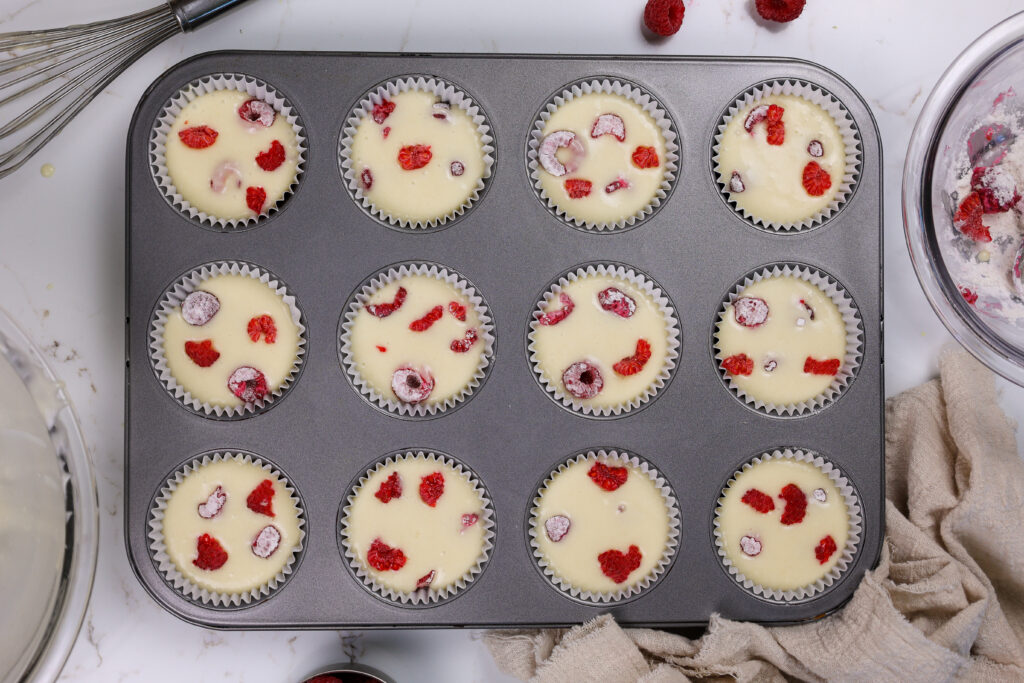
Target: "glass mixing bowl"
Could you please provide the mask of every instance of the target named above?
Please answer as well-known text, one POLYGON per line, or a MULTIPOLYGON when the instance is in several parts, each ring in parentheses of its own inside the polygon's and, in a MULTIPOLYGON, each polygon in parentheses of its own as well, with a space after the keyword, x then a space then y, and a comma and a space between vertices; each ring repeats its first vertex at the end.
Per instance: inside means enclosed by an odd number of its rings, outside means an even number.
MULTIPOLYGON (((967 48, 944 73, 924 105, 910 141, 903 174, 903 213, 906 239, 915 271, 929 302, 947 329, 966 349, 997 373, 1024 387, 1024 299, 1013 290, 1008 267, 1003 283, 1006 306, 985 295, 972 306, 958 288, 969 257, 958 251, 952 241, 956 234, 952 219, 957 204, 951 194, 957 172, 965 168, 969 148, 971 166, 991 165, 1014 139, 1009 130, 988 120, 998 99, 1004 108, 1024 114, 1024 11, 991 28, 967 48)), ((1021 241, 1018 235, 1015 244, 992 245, 994 249, 1008 249, 1011 261, 1021 241)))

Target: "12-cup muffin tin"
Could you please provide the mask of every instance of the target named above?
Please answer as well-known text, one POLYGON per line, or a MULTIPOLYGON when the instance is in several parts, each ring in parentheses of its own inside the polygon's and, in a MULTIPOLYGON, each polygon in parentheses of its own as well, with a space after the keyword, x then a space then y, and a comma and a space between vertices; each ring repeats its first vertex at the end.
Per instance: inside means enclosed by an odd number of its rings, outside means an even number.
POLYGON ((189 622, 220 628, 334 628, 571 625, 608 611, 628 625, 676 626, 706 623, 711 614, 769 623, 792 623, 815 618, 844 604, 878 556, 883 535, 882 219, 880 139, 865 101, 840 76, 809 62, 781 59, 240 52, 205 53, 172 67, 146 91, 133 117, 127 145, 127 248, 125 531, 129 559, 144 588, 166 609, 189 622), (187 409, 164 389, 150 362, 149 331, 155 307, 165 290, 185 273, 207 262, 234 260, 253 263, 281 278, 304 312, 307 339, 305 359, 295 384, 268 409, 242 419, 214 420, 187 409), (253 452, 286 471, 305 505, 306 545, 287 583, 268 598, 237 608, 217 608, 190 601, 166 582, 153 561, 147 523, 155 495, 173 471, 201 454, 216 450, 253 452), (350 296, 367 278, 390 265, 408 260, 442 264, 471 280, 485 298, 495 325, 495 354, 486 379, 469 400, 430 419, 404 419, 371 406, 347 381, 338 353, 338 324, 350 296), (436 604, 405 606, 382 600, 358 582, 339 550, 339 511, 353 482, 384 455, 406 449, 436 450, 467 464, 484 483, 494 507, 495 538, 489 561, 477 579, 453 598, 436 604), (149 158, 149 137, 163 105, 191 80, 219 73, 241 73, 267 82, 290 101, 301 118, 308 149, 302 181, 277 211, 242 230, 218 230, 191 220, 168 203, 154 181, 149 158), (399 230, 377 220, 355 202, 343 183, 337 151, 344 121, 359 98, 382 81, 409 75, 434 75, 466 91, 485 112, 494 138, 495 166, 480 201, 459 218, 428 230, 399 230), (583 263, 626 263, 653 278, 671 299, 680 325, 681 345, 673 377, 654 399, 620 416, 595 420, 554 403, 536 381, 524 343, 531 314, 551 280, 583 263), (633 452, 657 468, 674 490, 681 514, 680 545, 667 571, 652 587, 622 603, 590 604, 572 599, 549 584, 531 554, 526 526, 538 482, 572 455, 601 448, 633 452), (568 85, 586 78, 630 81, 654 95, 673 120, 680 156, 674 187, 653 215, 621 231, 585 231, 562 221, 541 202, 531 185, 526 158, 530 131, 543 105, 568 85), (808 264, 833 276, 854 300, 862 319, 862 358, 855 379, 834 403, 801 417, 773 417, 746 405, 725 387, 712 355, 714 325, 723 300, 737 281, 761 266, 778 263, 808 264), (852 565, 833 586, 808 600, 781 604, 758 598, 731 578, 715 552, 712 521, 717 498, 731 475, 753 457, 784 446, 816 451, 840 468, 859 492, 863 516, 862 540, 852 565), (759 229, 740 217, 719 192, 710 153, 722 114, 746 90, 764 81, 786 79, 818 85, 842 102, 859 130, 861 153, 858 182, 842 209, 821 226, 788 235, 759 229))

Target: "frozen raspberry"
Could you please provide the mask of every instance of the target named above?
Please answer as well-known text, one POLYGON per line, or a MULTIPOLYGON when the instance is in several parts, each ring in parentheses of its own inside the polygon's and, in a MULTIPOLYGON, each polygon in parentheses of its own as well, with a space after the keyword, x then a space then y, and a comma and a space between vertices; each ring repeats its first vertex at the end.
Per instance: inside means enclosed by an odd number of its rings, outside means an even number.
POLYGON ((636 312, 636 301, 619 289, 614 287, 608 287, 598 293, 597 298, 602 309, 613 313, 623 318, 629 318, 636 312))
POLYGON ((569 366, 563 373, 562 378, 563 385, 570 394, 579 399, 587 399, 595 397, 603 387, 603 378, 598 368, 594 365, 586 361, 578 361, 569 366))
POLYGON ((229 161, 225 161, 215 167, 210 180, 210 189, 221 195, 231 182, 239 189, 242 185, 242 175, 240 170, 237 165, 229 161))
POLYGON ((391 131, 392 130, 390 126, 386 126, 382 129, 381 133, 383 139, 387 139, 391 131))
POLYGON ((238 114, 241 119, 249 123, 258 124, 264 127, 270 127, 274 122, 276 118, 276 112, 274 108, 270 103, 254 98, 252 98, 241 104, 238 110, 238 114))
POLYGON ((273 140, 269 150, 259 152, 255 158, 257 165, 262 169, 269 172, 277 169, 284 163, 286 156, 284 146, 277 140, 273 140))
POLYGON ((628 471, 626 467, 612 467, 600 462, 595 462, 588 471, 588 477, 601 488, 607 491, 613 491, 617 489, 627 481, 628 475, 628 471))
POLYGON ((396 396, 403 402, 413 404, 421 402, 429 396, 434 386, 434 379, 427 371, 419 372, 409 367, 403 367, 394 371, 392 379, 392 388, 396 396))
POLYGON ((634 355, 622 359, 613 365, 613 370, 618 374, 624 376, 631 376, 639 373, 650 359, 652 354, 650 343, 643 339, 639 339, 636 344, 634 355))
POLYGON ((780 521, 784 525, 792 525, 802 522, 805 516, 807 507, 807 498, 803 491, 797 486, 791 483, 786 485, 782 490, 779 497, 785 501, 785 506, 780 521))
POLYGON ((184 348, 186 354, 197 366, 205 368, 211 366, 221 355, 213 346, 212 340, 207 339, 199 342, 185 341, 184 348))
POLYGON ((376 349, 380 352, 383 353, 387 352, 387 347, 380 345, 376 345, 376 349))
POLYGON ((422 589, 429 588, 434 579, 436 574, 436 570, 431 570, 429 573, 421 577, 417 581, 416 588, 417 590, 422 589))
POLYGON ((374 179, 371 170, 368 168, 364 168, 360 175, 360 180, 363 191, 368 191, 372 188, 374 179))
POLYGON ((370 566, 379 571, 398 570, 402 568, 406 563, 407 559, 404 553, 401 549, 391 547, 384 543, 379 537, 373 540, 367 553, 367 561, 370 566))
POLYGON ((402 169, 409 171, 416 170, 424 167, 432 160, 432 153, 429 145, 421 145, 411 145, 402 147, 398 154, 398 162, 402 169))
POLYGON ((465 306, 455 301, 451 301, 448 305, 448 312, 458 320, 462 322, 466 321, 467 310, 465 306))
POLYGON ((959 289, 960 293, 967 302, 967 303, 972 305, 976 303, 978 299, 978 294, 968 288, 964 286, 960 286, 959 289))
POLYGON ((248 322, 247 331, 249 338, 254 342, 258 342, 262 334, 266 344, 272 344, 276 342, 277 329, 273 319, 270 315, 264 314, 253 318, 248 322))
POLYGON ((766 513, 776 509, 772 497, 757 489, 751 488, 746 491, 742 497, 741 501, 761 513, 766 513))
POLYGON ((401 308, 407 296, 407 291, 404 287, 400 286, 397 290, 393 299, 391 302, 387 302, 365 305, 366 310, 372 315, 379 318, 385 318, 401 308))
POLYGON ((590 135, 595 139, 605 135, 611 135, 621 142, 625 140, 626 134, 624 122, 621 117, 615 114, 607 113, 597 117, 593 123, 590 135))
POLYGON ((538 159, 542 167, 553 176, 560 177, 577 170, 581 160, 586 154, 585 149, 574 133, 566 130, 559 130, 548 134, 541 142, 538 149, 538 159), (566 148, 570 152, 565 163, 559 160, 556 155, 560 148, 566 148))
POLYGON ((630 545, 626 554, 614 549, 605 551, 597 557, 603 574, 607 576, 617 583, 625 582, 630 573, 640 567, 642 556, 640 549, 635 545, 630 545))
POLYGON ((474 329, 468 329, 465 333, 463 338, 452 340, 450 344, 450 351, 457 353, 463 353, 468 352, 478 339, 478 332, 474 329))
POLYGON ((397 472, 392 472, 385 481, 381 483, 378 489, 374 495, 383 503, 387 503, 394 499, 400 498, 402 494, 402 486, 400 477, 397 472))
POLYGON ((818 502, 822 503, 826 502, 827 498, 827 494, 825 490, 821 488, 816 488, 812 493, 813 498, 818 502))
POLYGON ((767 118, 769 107, 770 106, 762 104, 755 107, 750 111, 744 121, 744 129, 749 133, 753 134, 753 128, 759 123, 767 118))
POLYGON ((816 140, 812 140, 808 145, 807 150, 808 154, 813 157, 818 158, 822 157, 824 153, 823 145, 820 141, 816 140))
POLYGON ((646 146, 638 146, 633 152, 631 157, 633 165, 641 169, 648 169, 658 167, 660 163, 657 152, 654 147, 646 146))
POLYGON ((606 194, 610 194, 620 189, 627 189, 631 186, 626 179, 620 177, 605 186, 604 190, 606 194))
POLYGON ((379 103, 374 105, 372 112, 372 117, 375 122, 381 125, 394 110, 396 105, 391 101, 384 99, 379 103))
POLYGON ((444 308, 439 305, 432 307, 422 318, 412 321, 409 325, 409 329, 415 332, 422 332, 427 330, 436 322, 441 319, 444 313, 444 308))
POLYGON ((743 536, 739 542, 740 548, 745 555, 753 557, 759 555, 762 550, 762 544, 760 540, 752 536, 743 536))
POLYGON ((451 109, 449 104, 444 102, 437 102, 432 105, 432 114, 433 118, 447 121, 449 118, 451 109))
POLYGON ((835 359, 817 360, 812 357, 808 356, 805 360, 803 372, 816 375, 836 375, 841 365, 841 359, 835 359))
POLYGON ((228 554, 218 540, 209 534, 205 533, 197 538, 197 556, 193 561, 194 565, 203 570, 212 571, 220 568, 228 561, 228 554))
POLYGON ((534 313, 537 318, 538 324, 546 326, 556 325, 571 314, 575 306, 574 302, 568 294, 563 292, 559 294, 560 308, 544 313, 534 313))
POLYGON ((992 238, 988 226, 983 225, 982 218, 984 208, 979 194, 971 191, 960 204, 953 217, 953 224, 956 229, 971 239, 978 242, 991 242, 992 238))
POLYGON ((467 513, 462 515, 461 519, 461 523, 464 530, 469 528, 476 524, 479 520, 479 515, 475 513, 467 513))
POLYGON ((569 198, 574 199, 580 199, 589 196, 592 190, 592 182, 585 179, 573 178, 564 181, 564 187, 569 198))
POLYGON ((764 363, 763 368, 767 372, 773 372, 778 366, 778 362, 773 359, 769 359, 764 363))
POLYGON ((663 36, 671 36, 679 30, 684 19, 685 7, 682 0, 649 0, 646 4, 643 17, 645 26, 656 35, 663 36))
POLYGON ((221 511, 227 499, 227 495, 221 486, 217 486, 204 502, 197 505, 197 510, 200 517, 204 519, 210 519, 216 517, 221 511))
POLYGON ((753 360, 745 354, 741 353, 727 357, 721 363, 722 368, 731 375, 736 376, 750 376, 753 371, 753 360))
POLYGON ((457 177, 462 176, 465 171, 465 167, 463 163, 457 160, 450 163, 450 172, 452 176, 457 177))
POLYGON ((832 181, 828 172, 824 169, 815 161, 810 161, 803 170, 802 183, 805 190, 810 196, 822 196, 832 186, 832 181))
POLYGON ((758 14, 765 20, 783 23, 792 21, 799 17, 804 7, 806 0, 756 0, 755 5, 758 14))
POLYGON ((735 300, 732 305, 734 318, 737 323, 745 327, 758 327, 766 322, 770 313, 770 309, 766 301, 762 299, 754 297, 740 297, 735 300))
POLYGON ((733 170, 729 183, 730 191, 734 193, 741 193, 745 191, 745 185, 740 174, 733 170))
POLYGON ((785 126, 782 120, 783 108, 773 104, 769 106, 766 118, 766 142, 770 145, 781 146, 785 141, 785 126))
POLYGON ((799 302, 800 306, 806 311, 810 320, 815 320, 815 312, 813 308, 804 299, 800 299, 799 302))
POLYGON ((419 495, 422 501, 427 505, 431 507, 435 507, 437 500, 443 495, 444 491, 445 481, 443 473, 439 472, 435 472, 422 477, 419 487, 419 495))
POLYGON ((270 392, 265 375, 260 371, 250 366, 241 366, 231 373, 228 379, 228 388, 234 395, 247 403, 253 403, 264 398, 270 392))
POLYGON ((179 138, 184 145, 192 149, 203 149, 209 147, 214 144, 219 134, 215 129, 204 125, 180 130, 178 133, 179 138))
POLYGON ((971 190, 978 194, 985 214, 1000 213, 1008 211, 1021 200, 1021 196, 1017 189, 1013 176, 999 167, 977 167, 973 169, 971 181, 971 190))
POLYGON ((545 520, 544 525, 545 532, 547 536, 551 541, 556 543, 561 541, 567 534, 570 530, 571 526, 571 522, 569 518, 563 515, 555 515, 545 520))
POLYGON ((251 544, 252 552, 258 557, 265 559, 270 557, 279 547, 281 542, 282 536, 279 530, 271 524, 261 529, 251 544))
POLYGON ((257 214, 261 214, 267 197, 266 191, 261 187, 255 187, 251 186, 246 188, 246 203, 249 209, 257 214))
POLYGON ((270 517, 275 517, 272 504, 273 498, 275 494, 273 483, 270 479, 264 479, 250 492, 246 500, 247 507, 254 512, 270 517))
POLYGON ((830 534, 821 539, 815 549, 815 556, 819 563, 820 564, 825 564, 828 560, 837 550, 837 544, 830 534))

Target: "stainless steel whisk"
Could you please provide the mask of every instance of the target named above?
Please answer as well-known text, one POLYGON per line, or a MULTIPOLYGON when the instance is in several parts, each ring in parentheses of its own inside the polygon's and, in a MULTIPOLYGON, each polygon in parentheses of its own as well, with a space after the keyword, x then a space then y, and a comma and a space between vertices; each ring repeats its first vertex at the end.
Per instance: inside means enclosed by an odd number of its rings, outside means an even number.
POLYGON ((144 53, 174 34, 192 30, 222 12, 247 0, 169 0, 165 5, 125 17, 56 29, 23 31, 0 34, 0 71, 0 179, 13 173, 55 136, 104 88, 144 53))

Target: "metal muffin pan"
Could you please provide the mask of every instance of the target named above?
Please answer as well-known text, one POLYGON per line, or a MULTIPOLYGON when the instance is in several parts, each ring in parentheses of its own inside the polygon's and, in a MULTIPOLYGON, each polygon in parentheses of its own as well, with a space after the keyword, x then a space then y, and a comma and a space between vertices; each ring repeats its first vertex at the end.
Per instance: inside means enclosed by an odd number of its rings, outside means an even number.
POLYGON ((625 625, 667 627, 705 624, 713 611, 730 618, 777 624, 810 620, 842 606, 878 557, 884 532, 881 147, 877 128, 867 104, 845 80, 818 65, 798 60, 660 57, 303 53, 231 51, 202 54, 172 67, 147 90, 133 116, 127 146, 125 538, 129 559, 141 583, 159 604, 186 621, 210 627, 244 629, 568 626, 608 611, 625 625), (191 603, 167 584, 152 561, 146 524, 153 496, 175 464, 211 449, 240 449, 264 456, 287 470, 306 505, 307 533, 301 566, 281 591, 244 609, 218 610, 191 603), (148 326, 161 293, 179 274, 210 260, 250 260, 284 279, 306 315, 308 343, 302 376, 269 411, 243 420, 217 421, 189 412, 158 382, 149 359, 148 326), (359 283, 385 266, 408 259, 446 264, 473 282, 486 299, 495 323, 496 351, 489 378, 466 405, 431 419, 399 420, 368 405, 346 379, 337 352, 337 328, 345 303, 359 283), (484 571, 468 589, 434 607, 411 609, 378 599, 352 578, 338 547, 338 514, 350 482, 385 454, 405 447, 448 452, 474 469, 490 493, 495 511, 495 547, 484 571), (241 72, 264 80, 288 98, 303 119, 309 147, 303 180, 279 211, 248 230, 224 233, 199 227, 168 204, 154 182, 148 159, 149 134, 161 106, 185 84, 207 74, 241 72), (496 161, 487 193, 459 221, 419 233, 390 229, 367 215, 344 187, 336 153, 343 122, 358 98, 382 80, 409 74, 431 74, 454 83, 481 105, 495 133, 496 161), (587 261, 633 265, 656 279, 674 303, 683 342, 674 378, 649 404, 615 419, 595 420, 570 412, 551 401, 535 380, 523 341, 535 294, 561 272, 587 261), (681 542, 671 568, 652 588, 622 604, 590 605, 567 598, 540 576, 523 529, 538 481, 558 458, 595 448, 622 449, 645 457, 673 486, 681 508, 681 542), (524 152, 535 114, 552 94, 584 77, 622 78, 637 83, 657 97, 675 121, 681 157, 677 183, 659 211, 632 229, 589 233, 567 226, 540 202, 528 177, 524 152), (708 351, 719 305, 737 279, 760 265, 801 261, 834 276, 857 303, 863 323, 863 358, 856 378, 840 398, 823 410, 794 420, 767 416, 739 403, 722 382, 708 351), (854 564, 832 588, 805 602, 778 605, 757 598, 731 579, 715 554, 711 528, 715 503, 728 476, 755 455, 785 445, 818 451, 842 469, 861 495, 865 531, 854 564), (841 100, 859 128, 862 150, 859 184, 840 212, 816 230, 775 235, 750 226, 723 201, 708 163, 721 111, 750 85, 783 77, 813 82, 841 100))

